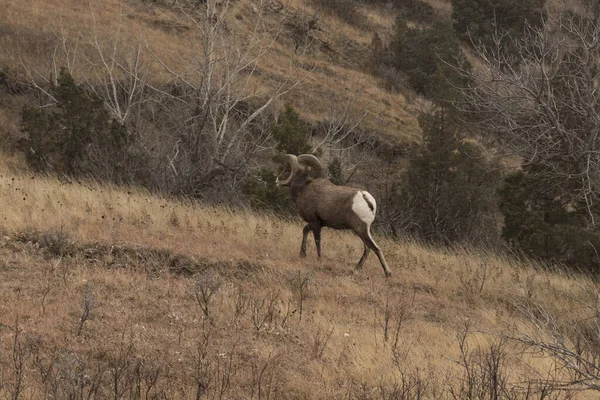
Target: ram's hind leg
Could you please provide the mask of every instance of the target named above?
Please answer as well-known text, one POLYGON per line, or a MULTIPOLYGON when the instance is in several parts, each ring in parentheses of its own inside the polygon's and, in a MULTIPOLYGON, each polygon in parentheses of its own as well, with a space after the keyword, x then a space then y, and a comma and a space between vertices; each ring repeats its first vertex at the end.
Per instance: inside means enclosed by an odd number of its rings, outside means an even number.
POLYGON ((356 269, 362 269, 364 264, 366 261, 367 260, 370 249, 365 241, 363 240, 364 247, 364 251, 362 256, 358 264, 357 265, 356 269))
POLYGON ((380 262, 386 276, 386 277, 390 277, 391 275, 391 271, 388 266, 381 250, 373 240, 369 231, 369 235, 365 241, 366 245, 375 252, 380 262))
POLYGON ((366 261, 370 250, 373 250, 376 254, 380 262, 387 278, 391 276, 391 271, 388 266, 384 256, 381 250, 372 238, 370 231, 370 224, 365 224, 357 234, 363 240, 364 246, 364 251, 362 256, 357 266, 357 269, 361 269, 366 261))

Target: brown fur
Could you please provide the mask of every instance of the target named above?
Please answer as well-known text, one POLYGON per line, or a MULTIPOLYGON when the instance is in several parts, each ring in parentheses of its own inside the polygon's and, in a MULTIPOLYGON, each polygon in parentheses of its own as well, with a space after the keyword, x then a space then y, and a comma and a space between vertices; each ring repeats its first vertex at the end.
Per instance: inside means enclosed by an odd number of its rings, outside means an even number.
MULTIPOLYGON (((375 251, 387 277, 391 275, 383 254, 370 235, 370 228, 352 209, 353 199, 360 190, 352 187, 335 185, 326 179, 309 177, 310 167, 300 163, 295 175, 289 183, 282 186, 289 186, 292 199, 302 217, 307 223, 303 230, 303 239, 300 252, 300 256, 306 256, 306 242, 309 231, 313 232, 318 256, 321 257, 320 232, 322 227, 327 227, 335 229, 351 229, 360 237, 364 244, 364 252, 357 266, 358 269, 362 268, 370 250, 375 251)), ((283 180, 289 176, 290 168, 285 168, 277 180, 283 180)), ((370 208, 375 208, 365 198, 370 208)))

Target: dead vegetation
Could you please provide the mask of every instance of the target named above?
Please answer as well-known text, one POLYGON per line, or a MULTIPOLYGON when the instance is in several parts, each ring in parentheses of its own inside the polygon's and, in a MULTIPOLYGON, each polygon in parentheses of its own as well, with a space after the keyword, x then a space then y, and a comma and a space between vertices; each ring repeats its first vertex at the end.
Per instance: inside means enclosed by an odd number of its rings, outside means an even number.
MULTIPOLYGON (((370 260, 360 274, 352 270, 362 247, 353 236, 325 230, 335 245, 328 249, 323 260, 297 258, 299 220, 282 221, 272 216, 159 198, 140 191, 19 174, 0 169, 0 277, 0 396, 17 398, 80 397, 150 398, 154 397, 245 398, 494 398, 487 395, 501 390, 508 398, 538 398, 542 390, 552 398, 587 398, 586 391, 558 391, 552 382, 568 382, 576 376, 550 355, 536 358, 523 341, 560 335, 567 347, 578 331, 586 335, 586 350, 595 346, 592 320, 596 303, 597 285, 587 277, 549 271, 508 258, 466 249, 443 252, 413 243, 379 240, 397 274, 388 280, 379 275, 376 260, 370 260), (552 331, 537 330, 551 317, 555 323, 552 331), (559 330, 571 326, 581 326, 581 330, 559 330)), ((581 358, 591 354, 582 348, 581 358)))
MULTIPOLYGON (((353 268, 363 246, 350 234, 324 231, 329 247, 323 259, 297 259, 300 220, 282 220, 271 215, 154 196, 142 190, 34 175, 20 169, 20 159, 0 156, 0 398, 199 398, 222 399, 286 398, 403 399, 531 399, 594 398, 598 341, 598 286, 595 279, 476 249, 438 250, 412 242, 378 239, 396 276, 387 280, 380 275, 374 258, 358 273, 353 268)), ((244 32, 252 24, 253 6, 263 4, 274 22, 287 14, 288 25, 259 69, 263 78, 279 79, 297 41, 308 50, 299 56, 310 75, 286 97, 306 116, 315 120, 334 103, 351 103, 360 111, 366 110, 365 126, 407 142, 418 136, 413 110, 419 107, 383 90, 350 54, 367 54, 372 35, 329 16, 314 17, 314 10, 301 0, 260 2, 236 1, 227 21, 228 30, 244 32)), ((7 1, 0 20, 0 64, 20 76, 50 80, 57 64, 56 53, 79 74, 77 56, 91 47, 93 16, 102 34, 123 30, 123 37, 145 39, 164 60, 176 60, 190 40, 189 28, 169 6, 169 2, 107 1, 92 15, 88 3, 68 0, 57 6, 41 0, 24 3, 7 1), (74 46, 65 46, 64 38, 74 38, 74 46)), ((11 136, 18 125, 17 98, 0 102, 0 137, 11 136)), ((372 13, 367 20, 385 30, 392 21, 384 14, 372 13)), ((17 95, 22 88, 1 79, 0 88, 17 95)))
MULTIPOLYGON (((101 8, 87 3, 70 0, 58 7, 41 0, 36 0, 25 5, 15 1, 8 1, 0 19, 0 42, 0 70, 6 70, 19 81, 46 83, 56 79, 60 67, 64 66, 79 80, 93 80, 99 77, 102 63, 95 50, 99 45, 106 51, 116 44, 129 58, 137 46, 149 44, 154 55, 167 65, 174 66, 186 61, 181 57, 192 49, 202 52, 193 24, 183 13, 186 8, 159 2, 154 5, 139 1, 125 2, 114 0, 104 1, 101 8)), ((331 16, 320 13, 303 2, 293 1, 240 1, 231 3, 223 22, 228 34, 243 45, 246 39, 252 37, 258 15, 264 16, 264 25, 260 28, 276 36, 276 42, 259 66, 261 73, 257 83, 266 90, 288 75, 290 58, 298 58, 312 72, 301 87, 285 96, 282 101, 293 105, 306 117, 317 120, 330 105, 328 101, 332 95, 341 102, 346 101, 348 92, 360 91, 367 93, 352 105, 357 110, 367 110, 366 127, 400 141, 410 141, 418 138, 418 127, 412 112, 417 105, 407 103, 401 94, 390 94, 380 87, 376 78, 363 71, 370 55, 371 31, 352 28, 331 16)), ((152 85, 159 86, 170 78, 151 55, 144 59, 144 66, 151 73, 152 85)), ((382 30, 389 30, 390 20, 373 18, 373 25, 382 30)))

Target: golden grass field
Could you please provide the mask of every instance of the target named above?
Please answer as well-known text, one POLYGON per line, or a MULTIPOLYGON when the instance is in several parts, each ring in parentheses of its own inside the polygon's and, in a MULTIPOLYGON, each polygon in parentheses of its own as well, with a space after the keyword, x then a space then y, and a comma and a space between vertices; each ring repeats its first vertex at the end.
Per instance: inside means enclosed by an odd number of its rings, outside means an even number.
MULTIPOLYGON (((207 398, 390 398, 393 389, 419 381, 428 398, 450 398, 448 390, 461 382, 459 338, 468 330, 466 341, 471 358, 499 343, 501 335, 536 332, 524 310, 539 307, 557 316, 558 323, 567 325, 591 312, 584 305, 595 304, 598 286, 587 278, 540 270, 529 264, 473 250, 440 251, 407 241, 395 242, 378 237, 394 276, 387 280, 373 254, 361 272, 353 271, 363 247, 353 235, 326 230, 323 237, 324 259, 317 259, 311 242, 307 259, 298 258, 302 224, 299 220, 281 220, 272 216, 156 197, 135 189, 128 190, 104 185, 69 182, 10 170, 4 161, 0 176, 0 398, 10 398, 19 387, 21 398, 73 397, 164 398, 193 398, 200 393, 207 398)), ((551 359, 531 357, 509 342, 501 366, 512 384, 554 375, 551 359)))
MULTIPOLYGON (((298 257, 303 225, 299 218, 282 219, 272 215, 156 196, 142 190, 30 174, 20 159, 0 153, 0 399, 90 398, 161 399, 423 399, 493 398, 485 388, 491 352, 497 356, 498 375, 505 378, 514 398, 544 398, 530 383, 572 378, 550 358, 533 354, 518 341, 506 339, 531 335, 541 340, 551 340, 546 326, 533 324, 548 314, 559 328, 595 327, 599 287, 592 279, 477 249, 438 250, 409 240, 395 241, 376 236, 394 275, 387 280, 373 253, 361 272, 353 269, 362 253, 362 244, 353 234, 328 230, 323 233, 324 258, 318 260, 311 240, 307 258, 298 257), (471 375, 472 392, 465 392, 467 364, 471 375)), ((6 66, 25 79, 36 71, 51 76, 53 55, 62 52, 60 38, 68 38, 75 75, 86 73, 76 57, 89 51, 96 21, 96 33, 110 42, 117 31, 130 46, 143 38, 162 59, 176 64, 179 55, 196 48, 189 24, 167 7, 155 7, 144 1, 0 0, 0 70, 6 66)), ((305 118, 317 121, 331 104, 351 103, 355 114, 366 113, 364 125, 403 143, 420 139, 415 115, 426 104, 384 91, 342 45, 333 61, 316 50, 297 55, 290 51, 290 38, 283 33, 260 65, 266 76, 282 77, 296 56, 309 72, 298 87, 280 101, 293 103, 305 118)), ((330 15, 322 15, 318 39, 333 44, 350 43, 367 55, 373 32, 351 27, 330 15)), ((19 98, 0 98, 0 139, 19 130, 19 98)), ((232 1, 230 28, 242 35, 253 25, 250 1, 232 1)), ((394 19, 383 11, 371 10, 365 15, 375 29, 388 33, 394 19)), ((594 392, 554 391, 548 398, 595 399, 594 392)), ((316 12, 306 0, 282 0, 283 5, 309 15, 316 12)), ((449 1, 431 0, 443 12, 449 12, 449 1)))

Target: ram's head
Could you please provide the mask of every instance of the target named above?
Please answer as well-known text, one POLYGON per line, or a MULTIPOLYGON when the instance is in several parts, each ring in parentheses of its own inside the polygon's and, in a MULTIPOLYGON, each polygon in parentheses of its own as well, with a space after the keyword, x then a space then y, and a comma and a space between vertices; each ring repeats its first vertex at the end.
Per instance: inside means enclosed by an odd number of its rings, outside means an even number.
POLYGON ((287 154, 286 157, 283 170, 277 178, 275 183, 279 186, 290 186, 293 179, 297 176, 302 176, 307 178, 319 178, 322 176, 323 168, 318 158, 310 154, 304 154, 297 156, 291 154, 287 154))

